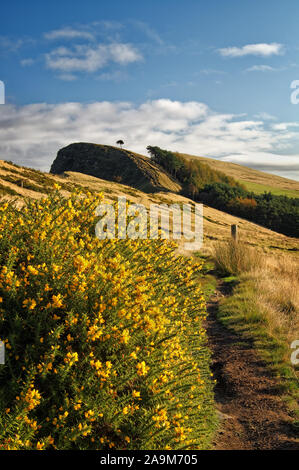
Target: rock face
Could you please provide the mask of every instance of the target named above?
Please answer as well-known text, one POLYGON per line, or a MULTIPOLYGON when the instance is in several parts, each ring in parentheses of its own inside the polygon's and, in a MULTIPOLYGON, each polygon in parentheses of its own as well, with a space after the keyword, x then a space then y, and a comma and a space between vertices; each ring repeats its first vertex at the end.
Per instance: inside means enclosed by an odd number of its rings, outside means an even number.
POLYGON ((146 192, 152 192, 164 190, 176 192, 181 189, 180 185, 164 172, 162 168, 157 165, 148 158, 126 150, 110 146, 87 143, 73 143, 59 150, 50 170, 54 174, 61 174, 67 171, 77 172, 116 182, 135 187, 146 192))

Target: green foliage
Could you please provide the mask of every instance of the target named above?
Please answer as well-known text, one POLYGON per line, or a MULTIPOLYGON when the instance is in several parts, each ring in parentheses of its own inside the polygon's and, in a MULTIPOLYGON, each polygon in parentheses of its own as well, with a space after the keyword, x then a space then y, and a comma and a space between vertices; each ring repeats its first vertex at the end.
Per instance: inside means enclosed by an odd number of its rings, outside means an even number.
POLYGON ((213 183, 205 186, 202 192, 198 194, 198 199, 213 207, 250 220, 273 230, 292 236, 299 237, 299 198, 289 198, 285 196, 276 196, 271 193, 266 193, 259 195, 249 192, 243 188, 233 187, 224 183, 213 183))
POLYGON ((292 198, 299 198, 299 191, 296 189, 290 189, 282 188, 264 184, 257 183, 250 181, 244 181, 243 183, 247 190, 256 194, 262 194, 266 192, 270 192, 274 195, 281 196, 286 196, 292 198))
POLYGON ((154 147, 148 145, 147 149, 154 161, 162 167, 183 185, 183 193, 195 199, 206 184, 216 182, 222 182, 232 185, 230 186, 242 187, 239 183, 232 178, 217 170, 210 168, 210 166, 194 159, 190 160, 177 153, 162 149, 156 146, 154 147))
POLYGON ((183 193, 194 200, 204 202, 208 205, 255 222, 273 230, 283 233, 290 236, 299 236, 299 199, 280 195, 274 195, 270 192, 266 192, 262 194, 256 194, 247 190, 246 188, 233 178, 226 175, 220 171, 213 170, 208 165, 194 159, 188 160, 179 154, 164 150, 157 147, 148 146, 147 148, 153 160, 160 165, 174 177, 183 185, 183 193))

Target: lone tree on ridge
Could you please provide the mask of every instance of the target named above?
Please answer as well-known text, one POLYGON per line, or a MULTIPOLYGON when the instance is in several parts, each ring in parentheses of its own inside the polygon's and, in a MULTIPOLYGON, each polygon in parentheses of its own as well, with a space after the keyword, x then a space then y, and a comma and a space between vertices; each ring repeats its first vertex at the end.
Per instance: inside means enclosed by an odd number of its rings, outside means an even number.
POLYGON ((124 146, 124 141, 123 140, 119 140, 116 142, 119 146, 120 144, 121 149, 123 144, 124 146))

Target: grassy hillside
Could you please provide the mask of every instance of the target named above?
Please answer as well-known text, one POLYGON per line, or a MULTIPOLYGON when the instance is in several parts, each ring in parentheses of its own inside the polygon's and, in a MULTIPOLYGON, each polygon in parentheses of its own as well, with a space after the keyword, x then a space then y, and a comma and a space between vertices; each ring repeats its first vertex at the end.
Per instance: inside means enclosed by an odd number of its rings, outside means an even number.
POLYGON ((299 199, 278 195, 274 195, 270 192, 265 192, 261 194, 256 194, 249 191, 233 177, 228 175, 221 171, 212 168, 207 164, 195 158, 187 158, 177 153, 157 147, 148 146, 147 148, 154 162, 162 166, 166 171, 177 179, 183 187, 181 193, 189 197, 198 202, 204 202, 210 206, 237 216, 244 217, 256 223, 289 236, 299 237, 299 199))
MULTIPOLYGON (((75 172, 65 172, 63 176, 54 175, 23 167, 0 160, 0 188, 2 197, 7 200, 16 199, 21 206, 24 197, 39 199, 43 197, 53 189, 55 183, 60 184, 62 193, 68 195, 73 189, 80 187, 96 192, 103 191, 106 201, 115 201, 118 196, 126 196, 130 201, 144 204, 148 209, 151 203, 195 203, 188 198, 176 193, 168 192, 145 193, 139 190, 120 183, 108 181, 88 175, 75 172)), ((204 205, 204 249, 209 250, 210 245, 215 241, 228 240, 230 236, 230 228, 232 224, 238 224, 241 238, 251 245, 263 251, 277 253, 288 252, 295 256, 299 251, 299 244, 298 240, 288 237, 246 220, 226 213, 208 206, 204 205)), ((178 244, 182 246, 183 242, 178 244)))
POLYGON ((180 154, 189 159, 195 159, 207 164, 213 169, 221 171, 229 176, 234 178, 240 182, 250 191, 260 194, 266 191, 270 191, 274 194, 279 195, 285 195, 289 197, 299 197, 299 182, 282 177, 257 170, 237 164, 218 160, 206 157, 187 155, 189 154, 180 154))

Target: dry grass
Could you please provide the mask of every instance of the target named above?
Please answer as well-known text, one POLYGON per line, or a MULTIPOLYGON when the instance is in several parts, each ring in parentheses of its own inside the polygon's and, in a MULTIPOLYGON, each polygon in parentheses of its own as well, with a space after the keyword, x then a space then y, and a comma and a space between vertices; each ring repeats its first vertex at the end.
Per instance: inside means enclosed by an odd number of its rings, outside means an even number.
POLYGON ((261 269, 265 263, 264 257, 261 256, 260 252, 244 243, 232 240, 226 242, 218 243, 213 246, 213 257, 215 261, 215 266, 218 272, 222 275, 239 275, 245 272, 249 272, 254 270, 261 269))
POLYGON ((299 268, 298 259, 294 258, 290 255, 284 255, 276 256, 263 254, 261 251, 251 247, 242 242, 236 242, 231 240, 227 242, 214 245, 213 254, 216 269, 222 275, 229 275, 240 276, 240 282, 249 280, 254 283, 254 294, 255 302, 266 318, 270 333, 275 335, 279 329, 289 338, 293 338, 296 331, 299 339, 299 268))
MULTIPOLYGON (((220 309, 220 316, 224 318, 238 330, 245 331, 246 335, 254 339, 257 349, 261 351, 262 355, 274 368, 280 377, 289 377, 296 382, 298 374, 290 361, 291 350, 290 346, 293 341, 299 339, 299 266, 298 259, 290 254, 281 254, 277 255, 265 254, 256 248, 252 248, 244 243, 228 242, 214 246, 213 255, 216 268, 222 275, 233 275, 238 277, 238 283, 229 297, 224 302, 220 309), (287 368, 291 372, 286 372, 287 368)), ((291 384, 286 382, 288 388, 291 384)))
POLYGON ((299 339, 299 266, 297 260, 293 260, 290 256, 283 256, 279 258, 267 257, 264 268, 256 271, 252 273, 256 289, 255 292, 256 302, 264 312, 267 321, 269 332, 274 336, 283 334, 289 344, 295 339, 299 339))

